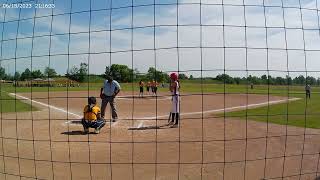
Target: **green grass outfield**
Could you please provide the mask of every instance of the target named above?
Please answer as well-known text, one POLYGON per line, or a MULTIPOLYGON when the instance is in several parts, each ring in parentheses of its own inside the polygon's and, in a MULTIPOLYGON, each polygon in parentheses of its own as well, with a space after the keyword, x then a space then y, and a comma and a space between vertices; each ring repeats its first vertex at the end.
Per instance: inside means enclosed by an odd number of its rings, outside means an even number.
MULTIPOLYGON (((285 96, 288 94, 288 90, 292 94, 299 93, 304 93, 304 87, 300 86, 289 86, 289 90, 287 86, 278 86, 256 85, 254 90, 248 89, 248 86, 244 85, 231 85, 217 84, 216 82, 210 83, 206 81, 205 83, 197 82, 193 82, 187 81, 181 83, 181 91, 184 93, 228 93, 246 93, 265 94, 280 95, 285 96)), ((99 91, 102 86, 102 83, 83 83, 78 87, 31 87, 15 87, 11 85, 7 84, 2 84, 1 87, 2 90, 8 92, 36 92, 59 91, 88 91, 86 90, 95 91, 99 91)), ((138 92, 139 88, 138 83, 121 83, 122 91, 134 91, 138 92)), ((164 88, 160 87, 157 89, 161 92, 169 92, 167 87, 164 88)), ((320 87, 313 87, 312 90, 316 91, 320 90, 320 87)))
MULTIPOLYGON (((291 102, 252 109, 226 113, 227 114, 222 113, 217 116, 233 117, 238 119, 247 120, 245 119, 280 124, 286 124, 294 126, 313 128, 320 128, 320 112, 319 114, 320 106, 320 94, 316 93, 312 93, 312 99, 307 101, 305 99, 304 86, 278 86, 256 85, 252 91, 247 85, 230 85, 218 84, 215 82, 211 83, 207 81, 203 83, 186 81, 181 83, 182 88, 181 90, 184 94, 193 93, 239 93, 264 94, 264 95, 268 94, 278 96, 287 96, 301 98, 301 100, 291 102)), ((98 91, 102 85, 101 83, 84 83, 79 87, 68 87, 70 88, 62 87, 18 87, 16 88, 10 85, 2 85, 1 89, 7 92, 36 92, 59 91, 85 91, 89 90, 94 91, 98 91)), ((15 110, 14 99, 5 94, 1 98, 8 98, 8 100, 2 100, 2 104, 11 104, 8 106, 2 106, 2 112, 14 112, 15 110)), ((138 83, 121 83, 122 90, 127 91, 139 91, 138 83)), ((30 105, 17 101, 17 112, 30 110, 30 105)), ((320 92, 320 87, 313 87, 311 92, 320 92)), ((159 87, 159 91, 164 92, 168 92, 168 87, 163 88, 159 87)))
POLYGON ((33 107, 29 104, 21 102, 22 101, 17 100, 13 97, 9 96, 7 92, 5 92, 1 91, 0 111, 0 112, 4 113, 9 112, 21 112, 34 111, 38 109, 34 107, 33 107))
POLYGON ((320 115, 319 111, 320 107, 320 103, 318 100, 320 96, 319 94, 313 94, 311 100, 306 100, 304 95, 296 95, 293 97, 300 97, 301 100, 280 104, 263 107, 252 109, 238 111, 225 113, 226 114, 222 113, 218 115, 219 117, 234 118, 245 120, 252 120, 271 123, 294 126, 312 128, 320 128, 320 115))

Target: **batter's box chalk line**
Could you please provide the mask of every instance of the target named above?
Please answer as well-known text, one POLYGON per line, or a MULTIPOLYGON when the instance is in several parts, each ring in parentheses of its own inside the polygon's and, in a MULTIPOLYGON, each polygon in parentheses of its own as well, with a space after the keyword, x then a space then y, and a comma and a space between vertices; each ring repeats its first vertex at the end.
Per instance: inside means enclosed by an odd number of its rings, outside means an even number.
MULTIPOLYGON (((302 98, 291 98, 289 99, 284 99, 280 100, 268 101, 260 103, 250 104, 239 106, 230 107, 218 109, 216 109, 204 111, 193 112, 183 113, 180 114, 181 116, 192 115, 204 114, 221 112, 228 111, 238 110, 254 108, 259 107, 287 102, 300 100, 302 98)), ((9 93, 10 96, 20 98, 21 100, 25 100, 34 103, 38 104, 42 106, 50 108, 50 109, 65 113, 76 117, 77 118, 81 119, 83 117, 80 115, 55 106, 46 104, 38 101, 33 100, 27 97, 13 93, 9 93)), ((168 115, 157 115, 159 116, 145 117, 132 117, 132 119, 138 119, 135 121, 139 122, 138 126, 136 127, 129 127, 129 129, 132 128, 142 128, 145 120, 154 120, 168 117, 168 115)), ((72 123, 76 121, 72 120, 64 123, 62 124, 65 125, 77 125, 75 126, 81 125, 81 121, 79 124, 78 122, 74 123, 72 123)), ((118 124, 121 120, 122 119, 118 119, 116 122, 112 122, 111 125, 114 126, 118 124)))

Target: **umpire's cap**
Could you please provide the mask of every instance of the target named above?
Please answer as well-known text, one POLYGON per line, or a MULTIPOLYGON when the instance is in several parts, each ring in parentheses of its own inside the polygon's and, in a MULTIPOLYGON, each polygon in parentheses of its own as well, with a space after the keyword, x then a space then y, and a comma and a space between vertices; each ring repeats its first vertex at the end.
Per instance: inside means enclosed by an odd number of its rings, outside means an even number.
POLYGON ((89 105, 96 104, 96 98, 92 96, 93 97, 89 97, 88 99, 88 103, 89 105))

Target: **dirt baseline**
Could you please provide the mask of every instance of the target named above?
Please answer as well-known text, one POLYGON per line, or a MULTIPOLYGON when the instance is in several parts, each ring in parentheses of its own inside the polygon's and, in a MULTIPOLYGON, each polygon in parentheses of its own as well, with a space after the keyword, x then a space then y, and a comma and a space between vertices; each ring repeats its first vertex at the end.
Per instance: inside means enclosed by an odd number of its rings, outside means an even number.
POLYGON ((282 179, 281 177, 288 179, 314 179, 317 175, 318 169, 320 134, 318 130, 292 127, 242 120, 218 118, 213 116, 214 110, 232 110, 250 105, 262 106, 272 102, 285 102, 287 98, 261 95, 229 94, 190 95, 181 97, 181 113, 185 114, 182 119, 180 127, 173 129, 167 128, 163 129, 127 130, 131 127, 147 127, 166 123, 166 118, 170 109, 170 97, 163 94, 157 98, 132 98, 133 94, 129 92, 120 94, 121 98, 117 99, 120 121, 115 124, 107 124, 99 135, 82 135, 82 126, 65 123, 77 119, 81 116, 83 106, 86 104, 88 95, 98 96, 98 92, 35 92, 18 94, 17 99, 29 98, 33 100, 32 104, 41 110, 36 112, 14 113, 3 114, 1 118, 1 131, 2 135, 0 169, 4 174, 0 175, 0 179, 20 179, 19 176, 42 179, 127 179, 190 179, 228 179, 232 180, 243 179, 282 179))

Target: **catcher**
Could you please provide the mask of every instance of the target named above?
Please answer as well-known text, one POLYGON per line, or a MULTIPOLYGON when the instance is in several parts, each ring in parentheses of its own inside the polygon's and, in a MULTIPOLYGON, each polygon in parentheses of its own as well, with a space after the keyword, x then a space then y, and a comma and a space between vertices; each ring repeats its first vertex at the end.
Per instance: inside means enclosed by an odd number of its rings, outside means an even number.
POLYGON ((88 100, 88 106, 87 104, 84 108, 83 114, 84 112, 84 116, 81 122, 83 126, 84 130, 84 133, 89 133, 89 128, 95 128, 95 133, 98 134, 100 133, 100 129, 105 125, 105 121, 101 116, 100 108, 96 105, 96 98, 94 97, 89 97, 88 100))

